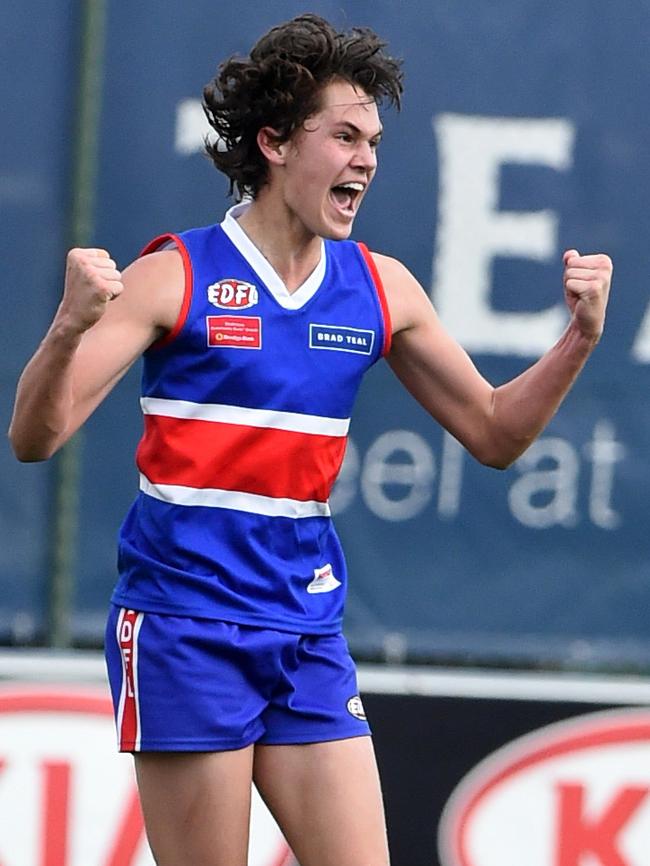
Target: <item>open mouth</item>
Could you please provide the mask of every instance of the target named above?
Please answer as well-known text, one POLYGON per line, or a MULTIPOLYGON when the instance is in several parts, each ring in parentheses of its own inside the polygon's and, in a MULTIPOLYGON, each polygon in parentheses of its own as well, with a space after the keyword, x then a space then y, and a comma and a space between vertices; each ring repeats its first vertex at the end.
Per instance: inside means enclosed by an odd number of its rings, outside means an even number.
POLYGON ((339 209, 348 215, 354 215, 356 211, 358 201, 365 189, 364 183, 356 182, 350 182, 333 186, 330 191, 330 195, 337 207, 339 209))

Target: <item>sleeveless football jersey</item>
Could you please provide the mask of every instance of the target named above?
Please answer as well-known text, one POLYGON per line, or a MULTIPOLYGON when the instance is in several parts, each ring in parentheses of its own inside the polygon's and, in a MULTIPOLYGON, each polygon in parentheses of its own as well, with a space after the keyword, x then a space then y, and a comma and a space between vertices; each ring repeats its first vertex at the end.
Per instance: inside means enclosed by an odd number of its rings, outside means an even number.
POLYGON ((343 460, 351 412, 363 373, 390 348, 390 320, 378 275, 366 247, 350 241, 323 241, 320 265, 296 292, 289 294, 276 272, 236 223, 242 204, 227 213, 224 223, 155 239, 143 254, 175 243, 183 258, 186 284, 182 311, 173 331, 145 352, 142 385, 144 432, 135 457, 140 474, 140 491, 120 530, 119 581, 111 598, 116 604, 142 611, 203 617, 302 633, 321 634, 340 631, 347 578, 345 563, 327 500, 343 460))

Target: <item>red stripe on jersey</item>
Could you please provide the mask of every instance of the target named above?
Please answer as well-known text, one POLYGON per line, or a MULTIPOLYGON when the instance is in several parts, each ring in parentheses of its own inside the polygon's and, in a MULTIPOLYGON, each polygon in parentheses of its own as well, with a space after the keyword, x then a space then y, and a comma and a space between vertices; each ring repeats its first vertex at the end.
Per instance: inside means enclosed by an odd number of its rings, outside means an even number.
POLYGON ((365 244, 359 243, 358 245, 370 272, 376 289, 382 313, 384 325, 384 341, 382 355, 386 356, 390 351, 392 339, 392 325, 389 308, 382 281, 377 267, 372 255, 365 244))
POLYGON ((151 483, 178 485, 197 488, 213 488, 304 501, 326 502, 339 470, 345 453, 346 437, 321 435, 200 420, 181 419, 147 414, 144 419, 145 431, 137 452, 137 466, 151 483))
POLYGON ((123 675, 122 694, 120 700, 120 706, 118 738, 120 749, 128 751, 136 749, 139 743, 139 725, 135 668, 135 655, 137 651, 138 618, 142 618, 142 614, 132 610, 123 610, 117 624, 117 639, 119 644, 122 661, 123 675))
POLYGON ((183 261, 184 275, 184 291, 182 305, 177 319, 172 329, 164 336, 152 344, 151 348, 161 348, 175 339, 185 323, 190 307, 193 289, 193 273, 188 251, 181 239, 176 234, 164 234, 152 240, 140 253, 140 257, 157 251, 166 243, 173 242, 176 248, 181 255, 183 261))

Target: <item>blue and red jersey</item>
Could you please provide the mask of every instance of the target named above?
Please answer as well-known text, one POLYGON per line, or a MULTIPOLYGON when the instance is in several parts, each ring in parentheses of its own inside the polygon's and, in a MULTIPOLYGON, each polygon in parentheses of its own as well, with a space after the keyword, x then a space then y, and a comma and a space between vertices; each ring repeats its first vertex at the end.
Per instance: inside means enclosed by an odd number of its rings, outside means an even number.
POLYGON ((379 278, 366 247, 350 241, 323 241, 320 265, 297 291, 290 295, 277 274, 236 222, 237 206, 221 224, 155 239, 145 254, 174 243, 183 257, 186 283, 182 311, 174 330, 145 353, 142 383, 143 436, 136 452, 141 489, 120 530, 119 581, 111 599, 118 605, 142 611, 204 617, 307 634, 322 634, 340 631, 347 579, 344 557, 331 519, 328 498, 343 461, 352 408, 364 372, 390 348, 390 322, 379 278))

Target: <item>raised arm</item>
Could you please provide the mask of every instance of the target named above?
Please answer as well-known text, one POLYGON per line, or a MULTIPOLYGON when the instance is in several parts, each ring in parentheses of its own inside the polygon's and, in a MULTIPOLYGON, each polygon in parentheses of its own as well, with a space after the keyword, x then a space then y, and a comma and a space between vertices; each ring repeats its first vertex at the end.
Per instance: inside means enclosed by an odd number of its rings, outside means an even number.
POLYGON ((178 251, 170 250, 154 253, 136 261, 121 274, 106 250, 74 249, 68 253, 63 297, 47 334, 27 365, 19 381, 9 436, 16 455, 22 461, 46 460, 71 437, 146 348, 173 326, 181 306, 184 282, 182 261, 178 251))
POLYGON ((580 255, 574 249, 564 253, 564 292, 570 319, 564 334, 538 361, 514 379, 495 388, 482 377, 465 351, 443 328, 428 298, 415 279, 400 262, 378 255, 374 256, 386 293, 393 323, 393 347, 387 360, 396 374, 421 405, 448 430, 482 463, 504 469, 521 455, 551 420, 601 336, 612 274, 612 261, 605 255, 580 255))

